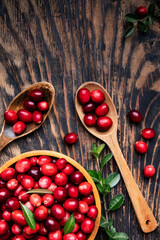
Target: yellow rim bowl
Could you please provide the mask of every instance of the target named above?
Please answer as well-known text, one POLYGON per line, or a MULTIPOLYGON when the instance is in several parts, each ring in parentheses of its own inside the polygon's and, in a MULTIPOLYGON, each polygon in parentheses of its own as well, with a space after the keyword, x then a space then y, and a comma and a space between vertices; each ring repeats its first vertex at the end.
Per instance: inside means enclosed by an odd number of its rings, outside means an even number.
POLYGON ((93 192, 95 200, 95 203, 98 210, 98 214, 96 219, 95 222, 95 226, 92 232, 89 236, 87 240, 94 240, 94 238, 95 238, 99 228, 101 216, 101 204, 99 194, 97 189, 92 179, 85 169, 77 162, 71 158, 61 153, 56 152, 52 151, 44 150, 36 150, 34 151, 30 151, 19 155, 11 159, 5 163, 0 167, 0 173, 4 170, 9 167, 13 164, 21 159, 30 157, 35 156, 45 155, 57 158, 63 158, 72 165, 76 168, 83 174, 87 181, 91 184, 93 188, 93 192))

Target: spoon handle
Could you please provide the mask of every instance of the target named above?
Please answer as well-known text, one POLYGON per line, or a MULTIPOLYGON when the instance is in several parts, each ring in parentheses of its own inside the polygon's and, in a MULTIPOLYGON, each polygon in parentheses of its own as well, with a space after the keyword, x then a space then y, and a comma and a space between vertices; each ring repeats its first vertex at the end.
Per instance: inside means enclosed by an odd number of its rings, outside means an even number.
POLYGON ((136 183, 128 166, 124 158, 119 146, 115 132, 108 137, 104 137, 103 140, 106 142, 113 154, 120 171, 127 189, 129 195, 135 212, 139 223, 143 232, 147 233, 151 232, 157 228, 157 222, 152 212, 144 198, 136 183))
POLYGON ((0 151, 12 140, 4 134, 3 133, 0 137, 0 151))

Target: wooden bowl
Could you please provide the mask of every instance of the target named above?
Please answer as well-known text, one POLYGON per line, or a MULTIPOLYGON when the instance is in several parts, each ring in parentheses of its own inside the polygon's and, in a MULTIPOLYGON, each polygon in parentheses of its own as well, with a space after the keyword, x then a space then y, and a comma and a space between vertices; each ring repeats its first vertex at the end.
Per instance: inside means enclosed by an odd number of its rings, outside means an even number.
POLYGON ((95 221, 95 226, 92 232, 88 238, 87 240, 94 240, 98 231, 101 217, 101 204, 99 194, 97 189, 92 179, 85 169, 77 162, 71 158, 63 154, 57 152, 45 150, 38 150, 36 151, 32 151, 21 154, 11 159, 4 164, 0 167, 0 173, 4 170, 9 167, 13 164, 21 159, 25 158, 29 158, 33 156, 36 156, 45 155, 57 158, 64 158, 69 163, 79 170, 84 176, 88 182, 92 185, 93 189, 93 193, 95 198, 95 203, 98 210, 98 215, 95 221))

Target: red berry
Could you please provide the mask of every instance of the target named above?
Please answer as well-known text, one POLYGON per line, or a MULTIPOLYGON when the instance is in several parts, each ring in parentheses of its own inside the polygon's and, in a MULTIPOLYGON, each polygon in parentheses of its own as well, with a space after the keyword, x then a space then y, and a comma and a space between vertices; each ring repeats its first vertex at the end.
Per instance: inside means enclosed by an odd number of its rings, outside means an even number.
POLYGON ((47 102, 46 101, 42 101, 38 103, 38 109, 40 112, 44 112, 48 110, 49 106, 47 102))
POLYGON ((32 166, 35 166, 37 164, 38 158, 36 157, 31 157, 30 160, 32 166))
POLYGON ((31 176, 27 175, 26 175, 22 178, 21 183, 21 184, 25 190, 29 190, 33 188, 34 184, 35 183, 33 178, 31 176))
POLYGON ((91 102, 87 103, 87 104, 83 106, 83 112, 85 113, 89 113, 94 112, 94 111, 96 107, 94 103, 91 102))
POLYGON ((66 211, 72 212, 77 210, 78 206, 78 200, 70 198, 68 198, 64 203, 63 205, 66 211))
POLYGON ((4 117, 5 121, 9 124, 13 124, 17 122, 18 118, 17 113, 16 112, 12 110, 9 110, 4 113, 4 117))
POLYGON ((57 174, 56 173, 54 180, 55 184, 58 186, 65 186, 67 184, 68 180, 68 178, 66 174, 62 172, 57 174))
POLYGON ((89 207, 89 211, 87 213, 88 217, 92 219, 95 219, 96 218, 98 214, 98 210, 96 206, 94 205, 93 205, 89 207))
POLYGON ((39 207, 41 205, 42 201, 41 197, 37 194, 32 194, 29 199, 31 204, 35 207, 39 207))
POLYGON ((83 174, 79 171, 76 171, 73 173, 72 174, 70 177, 70 181, 75 184, 76 184, 76 185, 81 183, 82 182, 84 178, 83 174))
POLYGON ((23 214, 21 210, 14 210, 12 213, 12 218, 13 222, 14 222, 20 225, 21 226, 26 226, 27 224, 27 223, 23 214))
POLYGON ((2 214, 2 218, 7 222, 11 220, 11 212, 10 212, 6 210, 4 210, 2 214))
POLYGON ((18 184, 18 181, 17 180, 13 178, 14 179, 10 179, 6 184, 7 188, 12 191, 13 191, 17 188, 18 184))
POLYGON ((96 223, 92 220, 88 218, 85 218, 83 222, 81 224, 81 228, 84 233, 87 234, 91 233, 93 231, 95 224, 96 223))
POLYGON ((73 133, 69 133, 65 135, 64 140, 65 143, 70 145, 75 143, 75 141, 76 143, 78 138, 77 134, 73 133))
POLYGON ((5 181, 3 181, 0 177, 0 189, 5 187, 5 181))
POLYGON ((142 115, 138 110, 132 109, 128 114, 129 119, 134 123, 138 123, 141 122, 142 118, 142 115))
POLYGON ((41 175, 41 173, 39 167, 31 167, 27 173, 29 175, 34 178, 35 181, 38 181, 40 179, 41 175))
POLYGON ((41 221, 43 221, 47 218, 48 214, 48 209, 44 206, 40 206, 36 208, 34 212, 34 216, 36 220, 41 221))
POLYGON ((63 226, 64 226, 66 222, 69 218, 70 217, 70 213, 66 211, 65 216, 60 222, 59 220, 60 225, 63 226))
POLYGON ((60 170, 61 171, 62 170, 66 167, 67 161, 63 158, 61 158, 56 161, 56 165, 59 171, 60 170))
POLYGON ((26 159, 22 159, 17 162, 15 166, 16 171, 19 173, 23 173, 27 172, 30 168, 31 167, 31 163, 29 159, 25 158, 26 159))
POLYGON ((59 221, 60 220, 62 220, 65 216, 66 214, 64 209, 61 205, 57 204, 54 204, 51 209, 52 214, 53 218, 54 218, 59 221))
POLYGON ((37 161, 37 163, 40 167, 41 166, 46 163, 50 163, 51 161, 51 157, 47 156, 40 156, 37 161))
POLYGON ((50 232, 48 236, 49 238, 49 240, 62 240, 62 234, 60 230, 56 230, 58 231, 50 232))
POLYGON ((13 240, 25 240, 25 238, 21 235, 17 235, 15 236, 14 236, 10 239, 13 240))
POLYGON ((141 6, 136 9, 136 13, 139 18, 143 18, 147 15, 147 11, 146 7, 142 6, 141 6))
POLYGON ((35 89, 31 91, 30 91, 28 95, 34 102, 39 102, 43 100, 44 98, 44 91, 40 89, 35 89))
POLYGON ((108 113, 109 109, 108 105, 105 103, 103 103, 97 107, 95 111, 95 114, 99 117, 100 117, 104 116, 108 113))
POLYGON ((57 185, 56 184, 52 182, 50 186, 49 185, 48 190, 51 190, 53 193, 57 187, 57 185))
POLYGON ((39 235, 34 238, 36 240, 47 240, 47 238, 43 236, 39 235))
POLYGON ((78 92, 77 96, 80 103, 83 105, 89 102, 90 98, 90 91, 86 88, 81 88, 78 92))
POLYGON ((74 213, 75 221, 76 223, 80 223, 83 222, 84 218, 84 214, 77 212, 74 213))
POLYGON ((22 134, 20 133, 24 132, 25 128, 25 123, 21 121, 17 121, 13 126, 13 132, 16 134, 22 134))
POLYGON ((78 231, 80 232, 77 232, 76 236, 78 237, 78 240, 86 240, 87 238, 87 237, 82 231, 78 231))
POLYGON ((31 112, 35 110, 36 109, 36 105, 32 100, 28 99, 24 101, 23 105, 25 109, 31 112))
POLYGON ((2 171, 0 175, 0 176, 3 181, 7 181, 13 178, 15 174, 15 169, 10 167, 11 168, 8 168, 2 171))
POLYGON ((99 104, 103 103, 103 102, 105 99, 104 93, 100 90, 93 90, 91 93, 91 99, 94 103, 99 104))
POLYGON ((67 234, 63 236, 63 240, 78 240, 77 236, 73 233, 68 233, 70 234, 67 234))
POLYGON ((18 196, 20 192, 23 188, 21 185, 18 185, 14 192, 14 196, 17 197, 18 197, 18 196))
POLYGON ((148 178, 152 177, 155 173, 155 170, 154 166, 150 165, 148 165, 144 168, 143 172, 144 176, 148 178))
POLYGON ((30 202, 31 201, 27 201, 24 205, 28 208, 33 212, 35 208, 34 207, 30 202))
POLYGON ((150 128, 146 128, 144 129, 143 129, 141 133, 142 137, 145 137, 143 138, 150 140, 148 139, 152 139, 155 135, 155 133, 154 129, 150 128))
POLYGON ((40 188, 47 188, 51 185, 52 181, 49 177, 45 176, 44 176, 40 178, 38 183, 39 183, 40 188))
POLYGON ((11 197, 12 194, 11 193, 8 189, 4 188, 1 188, 0 191, 0 203, 5 201, 7 198, 11 197))
POLYGON ((135 149, 138 153, 143 154, 144 154, 148 151, 148 147, 146 143, 142 141, 137 141, 135 145, 135 149))
POLYGON ((86 202, 89 206, 93 204, 94 204, 95 200, 94 195, 92 194, 88 195, 90 196, 82 197, 82 200, 86 202))
POLYGON ((102 116, 104 117, 99 117, 97 120, 97 129, 100 131, 105 131, 109 130, 110 127, 111 129, 112 123, 113 125, 112 119, 106 116, 102 116))
POLYGON ((36 110, 32 113, 32 119, 35 124, 41 124, 43 120, 43 116, 42 113, 36 110))
POLYGON ((62 202, 66 200, 67 196, 67 190, 63 187, 57 187, 54 191, 53 193, 55 200, 59 201, 57 202, 62 202))
POLYGON ((89 208, 88 204, 84 201, 79 201, 78 209, 78 213, 79 212, 83 214, 87 213, 89 209, 89 208))
POLYGON ((39 228, 39 234, 43 235, 47 235, 47 229, 44 225, 44 223, 40 223, 39 228))
POLYGON ((20 234, 22 231, 22 227, 20 226, 16 223, 14 223, 11 228, 12 233, 15 235, 20 234))
POLYGON ((9 229, 9 226, 7 222, 3 220, 0 220, 0 235, 5 235, 9 229))
POLYGON ((45 222, 45 226, 49 232, 53 232, 54 231, 59 230, 60 226, 59 224, 53 217, 49 216, 46 220, 45 222))
POLYGON ((20 121, 27 123, 31 122, 32 120, 32 115, 28 110, 24 109, 19 109, 21 110, 18 110, 17 114, 20 121))
POLYGON ((46 163, 42 165, 40 169, 43 175, 47 176, 51 176, 55 175, 58 171, 56 164, 52 163, 46 163))
POLYGON ((70 186, 68 189, 68 194, 70 198, 74 198, 77 199, 79 194, 78 191, 78 189, 74 186, 70 186))
POLYGON ((95 125, 96 123, 96 118, 94 114, 90 113, 89 113, 85 115, 84 118, 84 123, 89 127, 91 127, 95 125))
POLYGON ((75 222, 75 226, 73 230, 72 229, 72 233, 77 233, 79 229, 79 225, 76 223, 75 222))
POLYGON ((27 195, 25 190, 21 190, 18 195, 18 199, 23 202, 27 202, 29 200, 29 196, 30 196, 27 192, 27 195))
POLYGON ((6 209, 11 212, 20 208, 20 204, 17 198, 15 197, 11 197, 13 198, 8 198, 6 202, 5 203, 6 209))
POLYGON ((49 206, 53 205, 54 201, 54 199, 53 195, 49 194, 45 194, 42 198, 42 203, 47 207, 51 207, 49 206))
POLYGON ((69 176, 70 175, 74 172, 74 167, 71 165, 69 164, 68 163, 62 171, 64 173, 69 176))
POLYGON ((23 232, 24 233, 28 235, 36 234, 39 230, 39 225, 37 222, 36 225, 35 229, 32 229, 28 226, 24 227, 23 232))
POLYGON ((86 182, 83 182, 79 184, 78 189, 80 193, 81 194, 85 196, 87 196, 92 193, 92 185, 90 183, 86 182))

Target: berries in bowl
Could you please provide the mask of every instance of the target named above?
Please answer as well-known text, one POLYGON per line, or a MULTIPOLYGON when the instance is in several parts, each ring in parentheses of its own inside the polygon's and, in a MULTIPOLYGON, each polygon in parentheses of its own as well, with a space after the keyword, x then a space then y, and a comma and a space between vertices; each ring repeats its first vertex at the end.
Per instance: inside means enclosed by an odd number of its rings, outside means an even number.
POLYGON ((97 233, 100 224, 101 206, 99 195, 94 182, 84 168, 77 162, 65 155, 56 152, 39 150, 41 151, 33 151, 22 154, 11 159, 0 168, 0 201, 1 205, 0 210, 1 215, 0 226, 0 239, 4 239, 23 240, 27 239, 48 240, 75 240, 84 239, 93 240, 97 233), (24 212, 26 208, 29 209, 35 222, 34 228, 29 225, 24 212), (69 220, 71 222, 67 224, 69 220))

